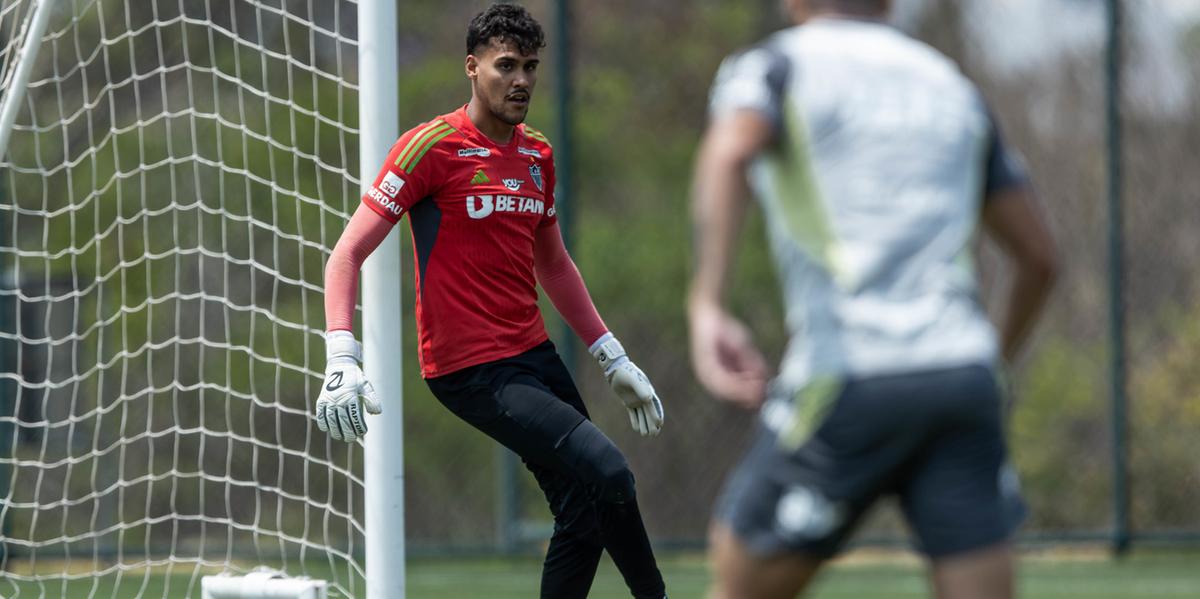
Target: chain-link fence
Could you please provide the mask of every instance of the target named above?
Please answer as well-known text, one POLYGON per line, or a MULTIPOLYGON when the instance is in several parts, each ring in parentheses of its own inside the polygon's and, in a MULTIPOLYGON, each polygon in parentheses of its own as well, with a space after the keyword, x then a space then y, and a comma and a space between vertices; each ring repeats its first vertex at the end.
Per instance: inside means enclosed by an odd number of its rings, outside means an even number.
MULTIPOLYGON (((1196 238, 1200 175, 1186 163, 1200 142, 1195 99, 1200 51, 1200 10, 1171 2, 1122 3, 1120 116, 1123 222, 1114 223, 1110 207, 1109 8, 1106 2, 943 2, 896 2, 898 25, 955 59, 981 87, 1011 144, 1024 155, 1059 247, 1064 273, 1029 348, 1012 369, 1017 404, 1012 415, 1012 450, 1032 512, 1023 534, 1030 540, 1103 540, 1129 525, 1135 540, 1196 540, 1200 519, 1193 505, 1200 494, 1200 461, 1194 436, 1200 387, 1190 367, 1198 355, 1196 238), (1114 427, 1113 326, 1110 287, 1115 277, 1110 251, 1114 228, 1125 236, 1120 282, 1126 340, 1127 421, 1114 427), (1129 459, 1124 490, 1115 472, 1129 459), (1122 428, 1128 440, 1113 437, 1122 428)), ((577 158, 572 250, 608 323, 662 389, 670 420, 663 437, 647 442, 630 433, 586 353, 576 350, 578 378, 595 418, 626 452, 637 475, 648 526, 662 542, 699 543, 719 483, 747 442, 751 417, 705 397, 688 370, 682 302, 690 251, 686 200, 692 155, 703 121, 708 85, 720 57, 781 25, 775 3, 699 2, 684 10, 672 3, 614 3, 576 9, 573 41, 577 158)), ((781 313, 757 222, 751 224, 735 278, 732 301, 775 357, 782 346, 781 313)), ((998 251, 985 241, 980 250, 985 303, 998 320, 1011 280, 998 251)), ((903 529, 887 506, 867 524, 863 539, 898 538, 903 529)), ((547 518, 533 487, 526 487, 526 517, 547 518)), ((545 89, 541 109, 531 119, 550 122, 545 89)), ((530 4, 538 15, 551 16, 550 7, 530 4)), ((418 386, 408 401, 422 402, 418 386)))

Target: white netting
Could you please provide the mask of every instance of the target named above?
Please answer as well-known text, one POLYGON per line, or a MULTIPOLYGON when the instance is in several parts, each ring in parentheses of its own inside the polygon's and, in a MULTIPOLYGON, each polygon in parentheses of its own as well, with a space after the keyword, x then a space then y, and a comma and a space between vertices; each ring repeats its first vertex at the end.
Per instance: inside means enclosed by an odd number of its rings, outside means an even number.
MULTIPOLYGON (((357 199, 356 4, 350 0, 59 0, 54 8, 0 171, 0 511, 0 596, 196 596, 202 575, 264 564, 330 581, 335 594, 360 595, 363 588, 361 446, 330 442, 309 419, 323 368, 322 267, 357 199)), ((7 75, 21 26, 34 0, 3 0, 0 21, 0 66, 7 75)))

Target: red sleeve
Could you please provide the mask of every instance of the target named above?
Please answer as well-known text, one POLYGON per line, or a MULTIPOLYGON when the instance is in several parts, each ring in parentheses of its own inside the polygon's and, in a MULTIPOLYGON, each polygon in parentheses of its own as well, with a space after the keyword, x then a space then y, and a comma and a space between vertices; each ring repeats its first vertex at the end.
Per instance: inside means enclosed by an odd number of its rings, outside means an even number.
POLYGON ((379 246, 391 230, 393 223, 383 217, 367 203, 359 206, 337 243, 328 261, 325 271, 325 305, 326 331, 353 330, 353 315, 357 296, 359 272, 365 259, 379 246))
POLYGON ((557 224, 557 215, 555 191, 556 179, 556 173, 552 151, 548 146, 545 151, 544 170, 542 174, 544 181, 544 196, 546 200, 547 210, 542 220, 539 224, 540 227, 546 227, 557 224))
POLYGON ((560 314, 584 344, 589 346, 608 331, 593 303, 578 269, 565 249, 559 226, 544 226, 537 229, 534 247, 534 262, 537 279, 560 314))
POLYGON ((407 131, 392 147, 383 166, 371 186, 364 193, 362 202, 391 223, 395 225, 412 206, 432 194, 432 183, 436 178, 431 171, 435 168, 430 160, 421 160, 437 142, 453 130, 440 119, 407 131))

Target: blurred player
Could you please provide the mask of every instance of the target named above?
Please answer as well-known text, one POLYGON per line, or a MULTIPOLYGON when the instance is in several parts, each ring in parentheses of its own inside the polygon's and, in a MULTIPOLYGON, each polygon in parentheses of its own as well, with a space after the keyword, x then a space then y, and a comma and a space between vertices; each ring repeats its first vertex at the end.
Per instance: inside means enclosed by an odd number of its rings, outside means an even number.
POLYGON ((590 348, 628 412, 632 426, 643 435, 657 435, 663 423, 663 409, 652 385, 603 323, 562 240, 554 206, 555 171, 551 146, 542 134, 523 124, 537 79, 538 50, 545 45, 542 28, 521 6, 496 3, 475 17, 468 27, 465 67, 473 91, 469 104, 402 134, 336 246, 326 269, 327 372, 316 415, 318 426, 338 440, 354 441, 368 431, 362 409, 377 414, 382 406, 359 368, 360 348, 351 331, 359 268, 404 214, 409 214, 415 257, 416 313, 422 374, 436 398, 460 418, 518 454, 543 489, 556 522, 543 569, 541 597, 559 599, 586 598, 603 550, 607 550, 635 597, 661 599, 666 593, 635 498, 634 478, 621 452, 592 422, 571 377, 547 337, 537 303, 538 282, 572 329, 590 348))
POLYGON ((1014 356, 1048 293, 1055 270, 1052 242, 1037 213, 1023 167, 1005 147, 979 93, 949 59, 884 24, 888 0, 791 0, 785 4, 796 25, 725 61, 717 76, 711 99, 711 119, 699 153, 694 180, 697 268, 688 299, 693 363, 700 382, 717 397, 753 408, 766 398, 756 443, 729 479, 716 507, 710 547, 715 570, 714 599, 793 597, 803 591, 823 561, 836 554, 864 512, 882 495, 896 494, 919 547, 931 562, 933 592, 940 598, 1007 598, 1013 595, 1013 568, 1009 540, 1023 513, 1014 475, 1007 465, 995 364, 1014 356), (745 327, 726 310, 722 297, 750 185, 761 203, 784 294, 790 341, 777 375, 768 385, 766 365, 745 327), (999 340, 978 301, 971 249, 979 222, 1016 263, 1016 277, 999 340))

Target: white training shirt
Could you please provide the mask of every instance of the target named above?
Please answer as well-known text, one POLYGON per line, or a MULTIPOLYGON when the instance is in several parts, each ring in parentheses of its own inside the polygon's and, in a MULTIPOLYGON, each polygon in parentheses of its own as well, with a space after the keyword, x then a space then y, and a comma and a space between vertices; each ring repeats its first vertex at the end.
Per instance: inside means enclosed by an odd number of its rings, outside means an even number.
POLYGON ((978 301, 971 246, 983 198, 999 188, 1025 183, 1024 168, 1002 145, 992 119, 976 87, 944 55, 885 24, 872 21, 822 18, 779 32, 760 45, 724 60, 710 98, 713 119, 741 109, 757 110, 777 125, 776 143, 753 164, 750 180, 763 209, 785 297, 790 338, 777 383, 788 396, 816 378, 889 374, 996 361, 998 338, 978 301))

